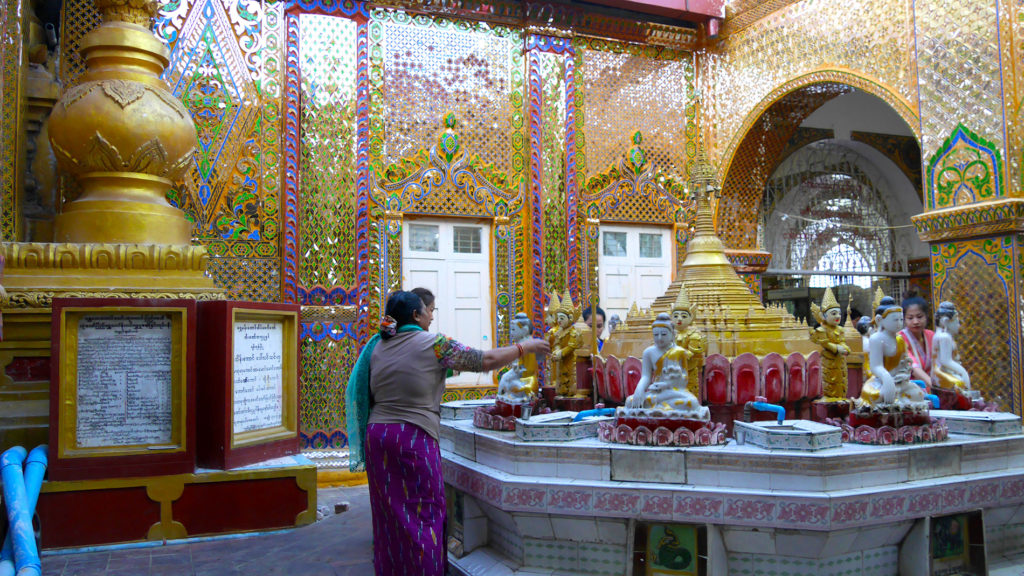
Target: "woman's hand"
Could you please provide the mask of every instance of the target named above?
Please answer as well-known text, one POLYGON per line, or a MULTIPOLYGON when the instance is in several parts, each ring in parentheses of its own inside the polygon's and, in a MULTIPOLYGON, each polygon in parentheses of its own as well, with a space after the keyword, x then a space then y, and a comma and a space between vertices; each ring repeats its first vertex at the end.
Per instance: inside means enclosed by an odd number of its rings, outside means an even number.
POLYGON ((519 351, 521 346, 524 354, 533 353, 540 353, 545 354, 550 351, 550 347, 547 341, 534 338, 530 338, 518 343, 503 347, 485 351, 483 357, 482 371, 490 371, 499 368, 515 361, 520 358, 519 351))
POLYGON ((523 347, 525 353, 540 354, 546 354, 550 353, 550 344, 545 340, 537 338, 529 338, 518 343, 523 347))

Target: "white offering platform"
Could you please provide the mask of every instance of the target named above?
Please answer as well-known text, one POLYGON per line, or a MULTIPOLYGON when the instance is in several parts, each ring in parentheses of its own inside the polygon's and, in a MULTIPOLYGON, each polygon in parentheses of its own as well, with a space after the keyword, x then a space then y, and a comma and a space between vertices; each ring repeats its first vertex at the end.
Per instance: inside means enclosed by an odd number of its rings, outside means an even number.
POLYGON ((646 524, 699 526, 705 529, 709 575, 760 574, 828 576, 834 574, 897 575, 927 574, 927 531, 919 529, 926 518, 982 510, 988 558, 996 558, 1024 550, 1024 436, 1017 416, 1016 433, 1002 436, 971 436, 950 432, 949 440, 932 444, 873 446, 847 443, 814 451, 764 448, 731 440, 724 446, 690 447, 645 447, 604 443, 595 438, 556 442, 522 442, 512 433, 475 429, 469 420, 442 421, 441 442, 444 476, 460 503, 461 516, 451 517, 464 534, 460 558, 452 558, 453 568, 467 575, 530 574, 629 575, 632 571, 635 536, 646 524))
POLYGON ((455 420, 472 419, 474 411, 478 408, 494 406, 496 402, 494 398, 487 398, 478 400, 466 400, 446 402, 440 405, 440 414, 441 420, 455 420))
POLYGON ((809 451, 840 447, 842 443, 842 428, 807 420, 786 420, 781 423, 773 421, 746 422, 734 421, 734 435, 738 444, 748 444, 768 449, 802 450, 809 451))
POLYGON ((516 419, 515 435, 517 439, 526 442, 549 441, 566 441, 597 436, 600 423, 606 421, 613 421, 615 417, 595 416, 586 417, 576 422, 572 422, 579 412, 572 411, 562 411, 545 414, 533 415, 528 419, 516 419))

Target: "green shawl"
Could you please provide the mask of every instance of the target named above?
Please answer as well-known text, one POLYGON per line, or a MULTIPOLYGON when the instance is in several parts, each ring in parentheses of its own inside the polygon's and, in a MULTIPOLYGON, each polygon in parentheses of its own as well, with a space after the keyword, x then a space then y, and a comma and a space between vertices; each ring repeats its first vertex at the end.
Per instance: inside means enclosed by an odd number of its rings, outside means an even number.
MULTIPOLYGON (((381 337, 379 333, 371 337, 359 355, 348 381, 346 392, 346 424, 349 447, 349 465, 350 471, 355 472, 365 471, 365 441, 370 409, 370 362, 372 354, 381 337)), ((415 331, 424 331, 421 327, 415 324, 405 324, 397 329, 396 333, 415 331)))

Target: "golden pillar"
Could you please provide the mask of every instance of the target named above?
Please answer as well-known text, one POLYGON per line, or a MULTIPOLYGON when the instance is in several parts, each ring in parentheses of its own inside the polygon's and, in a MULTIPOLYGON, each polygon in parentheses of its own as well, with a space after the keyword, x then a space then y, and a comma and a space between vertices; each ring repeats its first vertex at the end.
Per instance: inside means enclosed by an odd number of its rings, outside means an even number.
POLYGON ((158 0, 94 0, 104 22, 84 38, 80 47, 88 68, 78 83, 65 91, 51 113, 48 125, 50 141, 60 168, 73 175, 82 193, 63 208, 54 225, 54 243, 5 243, 2 250, 5 261, 4 339, 0 344, 0 392, 19 403, 16 410, 0 410, 0 449, 16 442, 45 442, 49 384, 44 362, 50 352, 50 307, 53 296, 222 299, 225 295, 206 275, 208 255, 204 247, 191 245, 191 226, 181 211, 167 203, 165 194, 191 163, 197 136, 191 116, 159 77, 168 63, 169 50, 150 32, 158 0))
POLYGON ((95 4, 103 19, 103 24, 83 38, 80 49, 88 67, 77 85, 67 91, 49 116, 50 139, 60 167, 71 174, 83 190, 79 198, 68 204, 57 218, 54 240, 58 242, 190 244, 190 226, 181 211, 169 205, 164 196, 190 163, 197 138, 194 124, 186 108, 175 99, 160 76, 169 61, 169 50, 151 33, 150 26, 157 9, 157 0, 95 0, 95 4))

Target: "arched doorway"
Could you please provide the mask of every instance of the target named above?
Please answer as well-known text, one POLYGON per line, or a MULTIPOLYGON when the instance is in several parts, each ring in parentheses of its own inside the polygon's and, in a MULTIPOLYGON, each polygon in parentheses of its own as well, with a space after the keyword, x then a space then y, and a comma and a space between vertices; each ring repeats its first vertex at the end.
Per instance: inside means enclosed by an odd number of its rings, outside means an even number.
POLYGON ((930 294, 927 246, 919 240, 909 218, 923 211, 920 151, 916 135, 906 116, 886 100, 851 85, 829 82, 798 87, 765 108, 738 145, 728 170, 718 208, 718 228, 729 247, 762 248, 772 253, 771 265, 762 278, 766 300, 796 300, 790 306, 802 317, 808 302, 819 298, 822 288, 843 286, 839 298, 855 297, 854 307, 866 313, 870 308, 870 291, 877 285, 898 298, 913 284, 926 299, 930 294))
POLYGON ((857 92, 873 96, 889 108, 890 115, 898 118, 919 142, 919 120, 914 109, 896 93, 871 80, 842 71, 824 70, 795 78, 773 90, 747 117, 740 132, 742 136, 731 144, 723 155, 722 195, 716 207, 716 231, 729 249, 752 250, 760 247, 757 231, 764 186, 776 168, 793 149, 793 141, 804 122, 827 103, 841 96, 857 92))

